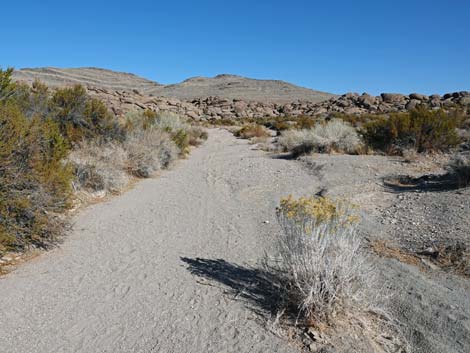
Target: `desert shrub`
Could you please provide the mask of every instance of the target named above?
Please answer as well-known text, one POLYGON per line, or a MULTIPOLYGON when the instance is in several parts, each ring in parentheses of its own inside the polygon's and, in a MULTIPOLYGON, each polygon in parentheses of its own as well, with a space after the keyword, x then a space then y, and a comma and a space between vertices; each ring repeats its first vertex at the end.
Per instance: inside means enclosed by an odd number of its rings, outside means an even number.
POLYGON ((364 125, 362 132, 364 138, 368 145, 375 149, 384 151, 389 154, 400 154, 405 149, 415 148, 419 153, 430 151, 442 151, 458 144, 459 140, 456 130, 460 121, 450 114, 442 110, 434 111, 430 111, 421 107, 405 113, 393 113, 388 117, 383 117, 364 125))
POLYGON ((294 119, 295 123, 295 128, 300 129, 309 129, 313 128, 316 124, 316 122, 314 118, 313 117, 305 116, 299 116, 294 119))
POLYGON ((216 126, 232 126, 236 124, 237 123, 234 119, 220 118, 222 119, 218 119, 210 120, 210 124, 216 126))
POLYGON ((161 111, 156 114, 155 121, 155 126, 161 129, 170 133, 177 132, 181 130, 187 130, 189 127, 188 123, 182 119, 178 114, 168 111, 161 111))
POLYGON ((95 140, 93 141, 87 141, 83 142, 70 154, 69 159, 74 167, 75 180, 73 184, 76 191, 81 191, 92 192, 103 191, 111 193, 117 193, 122 191, 129 182, 129 177, 127 173, 128 161, 127 152, 117 143, 95 140))
POLYGON ((132 112, 127 114, 126 129, 131 136, 135 135, 147 130, 158 130, 167 133, 171 138, 179 150, 179 154, 183 156, 189 153, 189 148, 191 141, 195 144, 198 137, 204 137, 204 133, 196 128, 193 129, 194 137, 190 135, 191 126, 178 115, 172 112, 165 111, 157 112, 147 110, 142 112, 132 112))
POLYGON ((289 151, 296 156, 313 152, 324 152, 328 153, 332 152, 349 153, 360 153, 362 146, 362 142, 358 134, 354 128, 343 121, 335 119, 324 123, 318 123, 313 129, 293 130, 284 131, 278 139, 278 143, 285 151, 289 151))
POLYGON ((14 93, 15 89, 15 85, 12 81, 11 76, 13 72, 13 68, 9 68, 6 70, 4 70, 0 68, 0 102, 9 99, 14 93))
POLYGON ((140 111, 134 110, 127 113, 125 119, 125 126, 127 131, 132 131, 137 129, 144 130, 155 126, 157 118, 157 113, 151 110, 140 111))
POLYGON ((203 143, 208 138, 208 134, 207 132, 204 128, 197 126, 192 126, 187 130, 189 141, 189 145, 193 146, 197 146, 203 143))
POLYGON ((242 128, 235 132, 235 136, 245 139, 248 139, 256 137, 268 137, 272 135, 269 132, 264 126, 256 124, 249 124, 251 125, 246 125, 242 127, 242 128))
POLYGON ((128 161, 130 172, 136 176, 146 178, 151 176, 161 169, 168 168, 173 161, 177 158, 180 151, 168 133, 159 129, 153 128, 154 129, 141 130, 135 131, 129 135, 123 145, 128 154, 128 161))
POLYGON ((108 110, 104 103, 97 99, 92 98, 87 95, 84 87, 77 85, 71 88, 56 89, 50 100, 50 107, 52 119, 59 125, 62 135, 68 139, 72 144, 80 142, 84 139, 93 139, 97 137, 108 140, 117 139, 121 139, 124 133, 113 115, 108 110))
POLYGON ((274 130, 279 131, 288 130, 292 128, 292 124, 286 121, 276 121, 268 128, 272 128, 274 130))
POLYGON ((465 187, 470 185, 470 153, 464 154, 462 153, 455 156, 448 164, 447 169, 452 175, 456 177, 459 187, 465 187))
POLYGON ((356 233, 358 218, 353 208, 346 203, 321 197, 313 197, 296 199, 289 197, 281 200, 280 206, 277 210, 277 217, 283 231, 276 234, 274 257, 266 261, 267 270, 275 274, 279 281, 278 285, 280 289, 284 307, 294 308, 297 312, 295 316, 304 320, 309 324, 330 321, 337 313, 350 312, 368 305, 367 296, 374 279, 372 268, 368 263, 366 255, 361 251, 361 243, 356 233))
POLYGON ((62 224, 54 214, 62 211, 70 205, 72 173, 70 166, 63 161, 68 152, 68 144, 61 134, 58 125, 51 120, 38 118, 28 119, 14 102, 4 101, 0 106, 0 247, 0 252, 11 249, 23 249, 32 244, 39 246, 45 246, 57 236, 61 229, 62 224))

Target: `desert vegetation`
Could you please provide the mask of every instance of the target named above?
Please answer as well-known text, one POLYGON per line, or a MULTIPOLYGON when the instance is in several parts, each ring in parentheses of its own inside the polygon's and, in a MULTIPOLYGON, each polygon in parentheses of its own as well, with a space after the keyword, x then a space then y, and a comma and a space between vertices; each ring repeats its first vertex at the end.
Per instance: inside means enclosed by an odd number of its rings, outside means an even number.
POLYGON ((268 269, 276 272, 285 306, 297 309, 297 316, 310 324, 330 321, 338 313, 356 306, 363 299, 373 283, 373 273, 367 263, 365 255, 361 251, 360 240, 356 233, 356 229, 358 218, 353 209, 345 203, 321 197, 304 197, 297 199, 290 197, 282 199, 276 214, 283 231, 276 238, 276 254, 273 261, 268 261, 268 269))
POLYGON ((265 271, 270 274, 270 278, 277 293, 278 301, 276 309, 278 317, 286 316, 300 326, 326 332, 330 328, 346 323, 346 330, 352 332, 360 326, 364 336, 368 335, 367 330, 386 332, 395 336, 394 350, 400 347, 406 353, 408 344, 399 331, 387 307, 388 293, 380 282, 377 271, 370 256, 366 251, 356 231, 360 220, 358 208, 343 200, 335 200, 330 198, 313 196, 296 199, 290 196, 281 200, 280 205, 277 209, 277 218, 283 231, 275 234, 274 251, 266 256, 264 263, 265 271))
POLYGON ((460 117, 442 110, 432 111, 422 108, 418 108, 406 113, 394 113, 387 117, 379 117, 374 121, 366 123, 362 129, 362 133, 366 142, 373 148, 384 152, 388 154, 401 154, 404 149, 411 149, 415 150, 419 153, 433 151, 446 151, 455 146, 461 141, 457 133, 457 129, 461 124, 460 117))
POLYGON ((355 154, 360 152, 363 145, 360 136, 354 128, 341 120, 334 119, 326 122, 320 123, 309 129, 295 130, 290 130, 284 131, 278 139, 278 144, 286 151, 290 152, 295 156, 311 153, 311 152, 330 153, 334 152, 355 154))
POLYGON ((245 139, 258 138, 269 137, 271 136, 269 130, 265 127, 259 124, 254 123, 256 124, 252 124, 246 125, 242 127, 233 134, 237 137, 239 137, 245 139))
POLYGON ((122 191, 133 177, 150 177, 158 171, 169 167, 176 158, 185 156, 189 151, 190 145, 197 145, 207 138, 207 133, 201 128, 191 126, 173 113, 145 111, 132 113, 126 121, 118 121, 100 100, 88 96, 85 89, 80 85, 52 90, 37 80, 30 86, 11 82, 12 69, 0 71, 0 253, 10 250, 23 250, 30 246, 47 247, 61 234, 66 223, 63 213, 73 205, 78 192, 87 193, 101 192, 114 193, 122 191))

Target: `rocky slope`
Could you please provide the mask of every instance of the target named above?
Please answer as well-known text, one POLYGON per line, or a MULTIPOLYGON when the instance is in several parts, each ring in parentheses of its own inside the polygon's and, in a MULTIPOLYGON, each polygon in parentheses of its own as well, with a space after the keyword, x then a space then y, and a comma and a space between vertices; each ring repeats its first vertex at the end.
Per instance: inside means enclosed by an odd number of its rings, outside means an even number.
POLYGON ((431 108, 448 108, 456 105, 463 106, 470 106, 470 92, 464 91, 451 93, 441 96, 436 94, 430 96, 414 93, 407 95, 388 93, 382 93, 379 97, 366 94, 349 93, 337 96, 292 85, 281 81, 257 80, 231 75, 220 75, 213 78, 192 78, 175 85, 163 85, 129 74, 94 68, 66 69, 44 68, 40 69, 25 69, 14 72, 14 79, 29 83, 38 78, 50 86, 55 87, 79 83, 87 87, 90 94, 103 100, 117 116, 124 116, 127 112, 138 109, 169 110, 194 120, 206 120, 273 117, 289 115, 293 116, 300 115, 312 116, 329 114, 334 112, 350 114, 375 113, 385 113, 408 110, 420 104, 424 104, 431 108))
POLYGON ((442 96, 434 95, 429 97, 412 93, 408 96, 396 94, 384 94, 376 97, 365 94, 361 95, 350 93, 319 103, 304 101, 296 101, 289 103, 274 103, 258 102, 239 99, 230 99, 210 96, 210 97, 187 100, 181 100, 176 98, 156 97, 143 95, 135 92, 113 91, 89 87, 90 94, 99 97, 111 108, 116 115, 123 116, 126 112, 137 109, 166 110, 171 111, 194 120, 207 120, 275 117, 288 115, 292 116, 303 115, 311 116, 326 115, 334 112, 351 114, 374 113, 386 113, 408 110, 422 103, 432 108, 448 108, 454 106, 470 106, 470 92, 456 92, 442 96))

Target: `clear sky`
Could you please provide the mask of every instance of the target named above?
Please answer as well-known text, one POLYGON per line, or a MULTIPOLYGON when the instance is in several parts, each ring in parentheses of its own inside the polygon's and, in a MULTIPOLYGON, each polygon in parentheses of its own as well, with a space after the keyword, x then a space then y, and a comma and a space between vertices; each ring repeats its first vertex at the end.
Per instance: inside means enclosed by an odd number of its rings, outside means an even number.
POLYGON ((470 0, 414 0, 322 1, 278 0, 194 1, 100 0, 59 1, 37 0, 33 1, 6 1, 1 4, 0 32, 2 36, 0 55, 0 66, 17 68, 46 66, 73 67, 93 66, 134 73, 162 83, 175 83, 193 76, 213 76, 223 72, 258 78, 281 79, 310 88, 337 93, 355 91, 360 93, 401 92, 441 93, 459 90, 470 90, 470 0))

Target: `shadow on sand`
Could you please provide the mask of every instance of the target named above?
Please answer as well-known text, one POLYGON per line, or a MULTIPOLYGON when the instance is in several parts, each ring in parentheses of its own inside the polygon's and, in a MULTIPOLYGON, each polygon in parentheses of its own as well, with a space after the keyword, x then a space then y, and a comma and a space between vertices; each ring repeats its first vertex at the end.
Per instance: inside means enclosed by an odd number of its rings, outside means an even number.
POLYGON ((280 287, 275 283, 280 283, 273 274, 260 269, 244 267, 236 264, 230 263, 222 259, 213 259, 191 258, 182 257, 181 260, 188 265, 187 269, 194 275, 211 281, 215 281, 225 286, 230 294, 245 301, 250 308, 257 313, 263 316, 276 314, 282 303, 280 287))
POLYGON ((383 178, 383 183, 387 190, 391 192, 401 193, 404 192, 429 191, 434 191, 434 192, 455 190, 464 187, 459 181, 457 176, 451 173, 447 173, 442 175, 425 175, 418 178, 414 178, 410 176, 391 176, 383 178))

